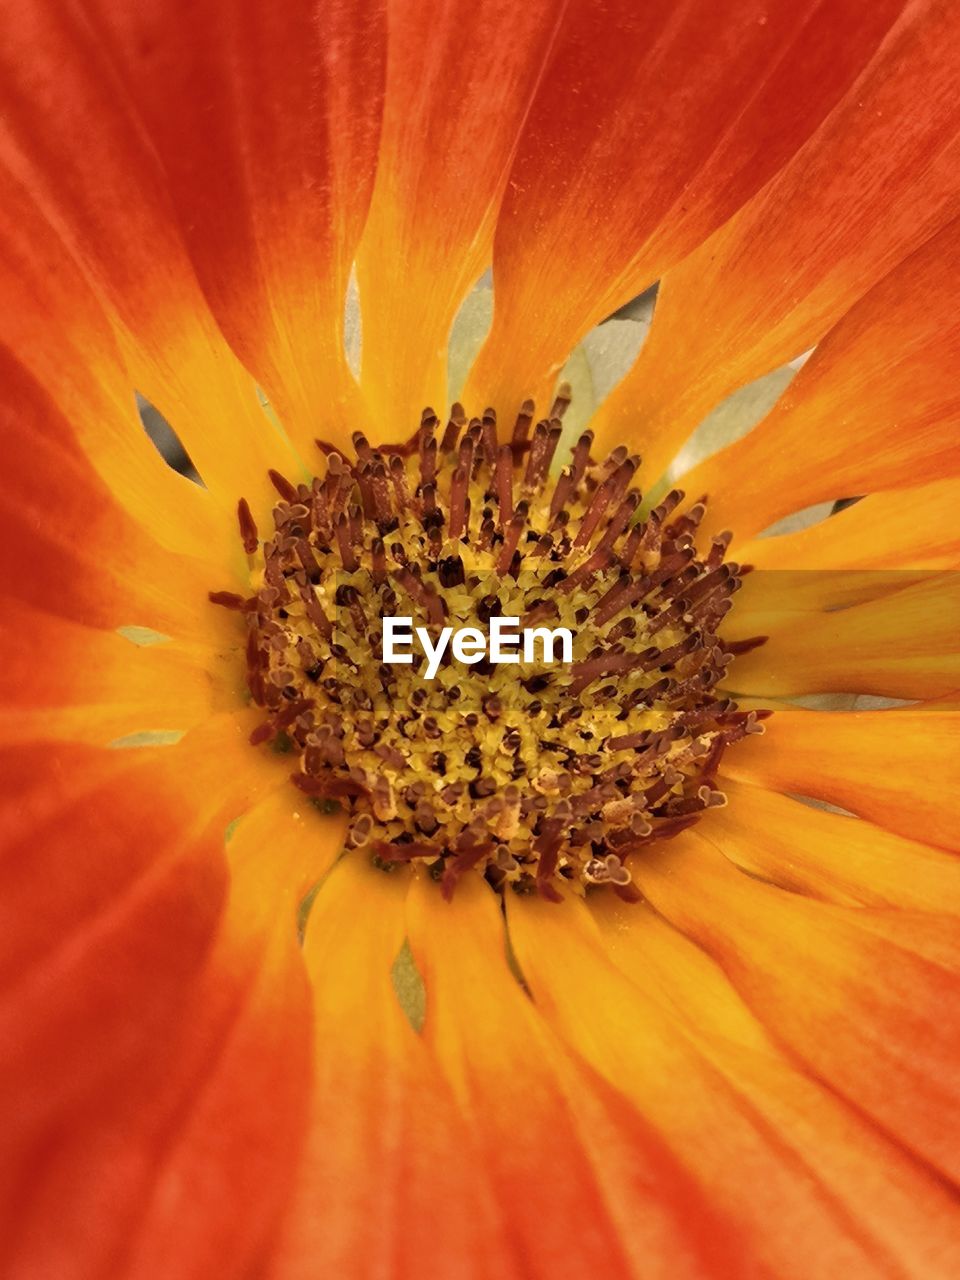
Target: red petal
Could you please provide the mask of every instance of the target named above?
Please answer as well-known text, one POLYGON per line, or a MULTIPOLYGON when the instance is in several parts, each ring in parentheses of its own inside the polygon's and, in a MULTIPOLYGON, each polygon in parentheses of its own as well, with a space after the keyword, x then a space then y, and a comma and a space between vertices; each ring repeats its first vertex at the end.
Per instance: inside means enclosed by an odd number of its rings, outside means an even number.
MULTIPOLYGON (((510 939, 537 1006, 572 1049, 626 1096, 671 1148, 725 1222, 723 1245, 740 1251, 740 1274, 756 1273, 798 1278, 832 1271, 841 1257, 856 1276, 884 1276, 890 1271, 844 1201, 859 1197, 861 1210, 869 1210, 869 1197, 852 1184, 848 1166, 854 1165, 853 1179, 893 1149, 864 1126, 857 1135, 858 1151, 845 1150, 859 1126, 841 1114, 777 1058, 756 1034, 742 1031, 734 1017, 716 1019, 716 1008, 691 1019, 655 980, 631 981, 610 962, 584 905, 569 901, 560 906, 510 897, 510 939), (822 1135, 804 1128, 803 1105, 832 1122, 822 1135)), ((906 1194, 898 1196, 901 1214, 910 1213, 910 1193, 923 1189, 930 1212, 936 1214, 938 1243, 949 1236, 948 1208, 935 1180, 915 1170, 906 1194)), ((914 1235, 923 1217, 913 1214, 914 1235)))
MULTIPOLYGON (((600 894, 590 904, 611 959, 642 993, 666 1003, 680 1031, 691 1037, 753 1113, 765 1120, 780 1139, 783 1161, 797 1160, 837 1211, 836 1253, 858 1240, 866 1247, 870 1259, 854 1267, 853 1274, 899 1272, 923 1280, 932 1275, 949 1275, 960 1259, 955 1199, 941 1180, 816 1078, 811 1078, 767 1032, 715 961, 646 907, 625 906, 612 895, 600 894)), ((768 1227, 782 1233, 787 1226, 779 1213, 768 1227)))
MULTIPOLYGON (((960 325, 953 282, 960 272, 960 221, 953 222, 877 284, 826 336, 766 419, 746 436, 710 458, 682 479, 686 492, 710 494, 706 524, 712 530, 733 528, 741 538, 756 534, 781 516, 821 500, 917 485, 960 474, 960 440, 955 426, 960 409, 956 372, 960 356, 960 325)), ((901 524, 909 524, 905 502, 901 509, 901 524)), ((904 562, 899 554, 890 563, 900 567, 904 562)))
POLYGON ((144 1076, 158 1071, 157 1047, 178 1036, 184 1001, 202 969, 220 917, 226 887, 225 870, 218 852, 223 827, 210 828, 210 812, 173 811, 163 777, 128 755, 62 746, 55 749, 37 748, 4 758, 5 799, 0 970, 6 978, 0 1009, 5 1182, 17 1192, 4 1198, 7 1217, 1 1234, 5 1275, 91 1275, 83 1260, 89 1248, 102 1259, 97 1234, 107 1230, 113 1206, 101 1205, 96 1223, 73 1216, 87 1176, 73 1143, 92 1138, 91 1123, 135 1095, 144 1076))
POLYGON ((350 425, 356 391, 343 357, 343 308, 347 279, 371 194, 381 113, 385 54, 385 26, 380 6, 355 0, 319 6, 306 0, 289 0, 280 11, 267 0, 218 0, 198 6, 188 0, 149 0, 134 6, 96 3, 98 34, 112 50, 126 90, 140 112, 163 167, 174 212, 211 310, 235 350, 304 447, 350 425))
POLYGON ((240 824, 230 843, 231 880, 226 904, 222 847, 229 796, 193 783, 181 754, 98 753, 63 747, 24 753, 4 770, 21 797, 5 815, 2 965, 9 977, 0 1010, 4 1048, 5 1177, 15 1180, 14 1218, 3 1226, 4 1274, 12 1277, 116 1275, 243 1278, 264 1248, 287 1197, 302 1128, 309 1080, 308 994, 296 934, 297 905, 307 878, 323 869, 323 840, 331 831, 315 814, 316 833, 291 819, 289 800, 271 802, 240 824))
MULTIPOLYGON (((33 199, 6 175, 0 174, 0 236, 4 251, 0 267, 0 288, 6 304, 0 314, 0 338, 9 351, 4 356, 5 405, 12 418, 5 432, 16 452, 56 442, 72 454, 83 453, 129 515, 145 526, 164 547, 204 558, 218 535, 218 513, 209 493, 177 476, 159 454, 142 429, 128 372, 123 366, 108 316, 74 258, 39 212, 33 199)), ((58 469, 51 458, 44 477, 61 499, 58 469)), ((38 487, 42 460, 38 458, 32 487, 38 487)), ((108 500, 87 500, 94 511, 108 500)))
POLYGON ((861 78, 802 149, 742 210, 663 279, 654 323, 636 366, 602 407, 596 425, 601 443, 630 439, 654 477, 660 474, 692 427, 729 391, 793 358, 817 342, 858 298, 960 210, 960 102, 954 90, 960 68, 960 11, 954 5, 911 4, 861 78))
MULTIPOLYGON (((143 129, 106 43, 87 19, 50 0, 27 0, 8 7, 0 84, 0 106, 5 122, 0 157, 7 171, 2 182, 3 203, 15 201, 7 217, 14 225, 20 209, 29 211, 16 245, 36 236, 39 262, 32 263, 40 300, 57 291, 39 267, 56 254, 49 241, 60 238, 85 268, 111 318, 133 382, 174 426, 206 483, 232 502, 243 489, 237 478, 260 456, 265 466, 285 465, 286 449, 257 402, 254 383, 225 345, 194 274, 174 214, 162 166, 143 129)), ((58 320, 67 308, 55 305, 58 320)), ((30 262, 29 243, 21 257, 30 262)))
POLYGON ((847 908, 809 901, 761 884, 737 871, 698 836, 687 835, 663 853, 638 861, 635 878, 654 907, 713 954, 762 1021, 820 1077, 885 1130, 954 1181, 960 1176, 960 1135, 956 1122, 960 1092, 960 1009, 957 997, 960 942, 954 918, 915 912, 847 908))
POLYGON ((448 335, 458 305, 489 262, 494 224, 520 129, 540 77, 558 19, 558 6, 551 0, 451 0, 428 9, 402 0, 388 3, 389 50, 384 122, 374 196, 357 263, 363 313, 363 385, 383 437, 410 435, 427 403, 441 411, 447 399, 445 360, 448 335))
POLYGON ((182 732, 208 720, 218 709, 235 701, 235 673, 212 671, 212 651, 167 643, 137 645, 115 632, 100 631, 28 609, 8 600, 4 605, 4 629, 0 636, 0 741, 11 743, 57 739, 105 745, 129 735, 155 731, 182 732))
POLYGON ((550 395, 552 377, 575 343, 591 326, 650 284, 754 194, 824 119, 873 52, 900 6, 899 0, 866 6, 851 0, 833 5, 704 0, 646 3, 618 0, 600 10, 590 2, 569 5, 518 147, 496 233, 494 256, 496 308, 492 333, 471 378, 467 394, 475 409, 490 401, 510 412, 527 394, 550 395))
POLYGON ((277 1225, 288 1204, 305 1131, 311 1083, 311 999, 297 933, 298 908, 309 884, 326 871, 340 849, 344 822, 294 812, 295 797, 286 788, 242 819, 226 845, 232 882, 226 915, 203 979, 182 1016, 188 1030, 173 1078, 139 1111, 137 1137, 148 1151, 151 1138, 160 1139, 160 1158, 143 1162, 140 1186, 129 1189, 138 1213, 128 1263, 130 1274, 183 1277, 245 1276, 251 1259, 259 1260, 273 1241, 277 1225))

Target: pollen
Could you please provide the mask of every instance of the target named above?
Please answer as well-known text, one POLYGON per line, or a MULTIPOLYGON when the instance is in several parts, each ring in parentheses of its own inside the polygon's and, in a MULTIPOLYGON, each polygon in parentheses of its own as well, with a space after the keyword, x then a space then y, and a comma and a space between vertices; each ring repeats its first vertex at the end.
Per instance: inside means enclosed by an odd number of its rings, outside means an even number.
POLYGON ((384 869, 414 861, 427 867, 449 898, 464 874, 482 874, 496 888, 539 894, 552 901, 600 885, 635 901, 629 862, 726 801, 715 781, 725 748, 763 727, 718 690, 734 654, 716 634, 746 570, 726 560, 728 533, 697 546, 704 500, 680 510, 684 495, 675 489, 641 519, 640 460, 623 446, 596 460, 591 432, 579 436, 561 467, 558 452, 569 393, 562 387, 548 417, 536 422, 534 404, 526 400, 504 440, 493 408, 471 421, 456 404, 444 426, 428 408, 414 437, 404 444, 373 447, 361 433, 354 434, 352 456, 320 441, 322 471, 307 484, 269 473, 278 495, 271 534, 262 540, 244 500, 238 506, 240 534, 252 570, 249 598, 212 591, 211 601, 238 610, 246 624, 247 682, 251 699, 265 714, 250 741, 290 753, 293 784, 321 805, 334 801, 350 813, 346 848, 363 852, 384 869), (493 617, 518 618, 522 628, 563 627, 573 636, 569 662, 548 662, 546 650, 519 655, 517 663, 458 662, 447 648, 430 680, 425 656, 414 649, 407 664, 384 661, 384 619, 403 615, 435 640, 444 627, 486 629, 493 617))

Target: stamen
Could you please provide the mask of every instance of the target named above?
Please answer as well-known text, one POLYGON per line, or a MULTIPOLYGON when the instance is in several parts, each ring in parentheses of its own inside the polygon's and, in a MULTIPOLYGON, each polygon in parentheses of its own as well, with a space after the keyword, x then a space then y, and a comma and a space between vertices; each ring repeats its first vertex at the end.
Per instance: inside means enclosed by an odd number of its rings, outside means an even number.
POLYGON ((452 406, 450 415, 440 447, 441 454, 447 456, 455 449, 460 432, 466 420, 463 406, 456 402, 452 406))
POLYGON ((496 466, 495 489, 498 504, 497 523, 500 530, 512 519, 513 511, 512 475, 513 469, 513 457, 510 445, 504 445, 498 450, 496 466))
POLYGON ((535 406, 533 400, 525 400, 522 404, 516 419, 512 436, 512 443, 517 456, 521 452, 527 441, 535 410, 535 406))
POLYGON ((297 491, 295 486, 280 473, 272 469, 268 471, 268 475, 274 487, 282 498, 288 502, 295 502, 297 499, 297 491))
POLYGON ((383 867, 423 862, 450 898, 464 875, 483 873, 494 887, 536 893, 550 901, 600 885, 636 902, 629 864, 653 841, 668 839, 726 800, 715 784, 720 757, 735 742, 762 729, 763 713, 745 712, 716 691, 733 656, 763 642, 762 636, 725 645, 716 635, 745 571, 724 559, 731 535, 718 535, 701 556, 695 540, 707 503, 704 497, 676 515, 685 495, 674 489, 641 521, 638 461, 621 446, 600 463, 591 459, 592 433, 582 433, 554 483, 549 479, 571 393, 565 385, 531 435, 536 406, 525 400, 505 444, 492 407, 468 423, 463 407, 455 403, 440 437, 437 415, 428 408, 407 444, 376 447, 357 431, 352 462, 323 444, 325 471, 307 486, 270 471, 277 494, 273 535, 262 543, 247 501, 237 503, 240 538, 253 566, 252 596, 212 591, 210 601, 241 614, 247 629, 247 685, 265 718, 250 740, 290 746, 293 784, 318 802, 339 801, 351 814, 346 844, 383 867), (561 625, 574 635, 572 662, 461 665, 444 651, 429 682, 422 654, 405 665, 384 662, 383 619, 403 612, 436 640, 443 626, 487 628, 492 617, 519 618, 524 626, 561 625))
POLYGON ((241 498, 238 503, 238 520, 242 542, 246 553, 250 556, 257 551, 259 544, 258 530, 250 510, 249 504, 245 498, 241 498))
POLYGON ((564 382, 559 385, 549 416, 551 420, 556 419, 562 419, 572 400, 571 388, 569 383, 564 382))

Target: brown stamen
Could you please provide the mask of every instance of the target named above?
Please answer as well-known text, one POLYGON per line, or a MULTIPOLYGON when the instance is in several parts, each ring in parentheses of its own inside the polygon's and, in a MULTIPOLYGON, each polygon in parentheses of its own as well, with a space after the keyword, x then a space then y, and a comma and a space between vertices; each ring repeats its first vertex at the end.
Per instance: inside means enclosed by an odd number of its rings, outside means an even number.
POLYGON ((274 509, 275 534, 262 544, 246 500, 237 503, 240 534, 247 556, 259 558, 251 598, 214 591, 210 600, 243 615, 247 626, 247 679, 252 698, 266 713, 252 740, 287 743, 297 756, 294 785, 317 800, 337 799, 352 812, 347 848, 366 848, 379 865, 424 862, 450 897, 463 876, 480 870, 498 889, 508 885, 558 902, 566 891, 605 884, 629 902, 637 899, 628 862, 652 842, 674 835, 724 800, 714 781, 722 751, 763 726, 716 690, 731 659, 763 639, 723 644, 715 634, 744 572, 724 559, 730 535, 715 537, 701 556, 695 542, 706 499, 676 515, 684 494, 674 489, 644 520, 634 479, 640 461, 621 447, 597 464, 591 432, 582 433, 555 483, 549 479, 570 389, 562 386, 549 414, 532 432, 534 402, 522 404, 508 444, 500 444, 495 410, 470 421, 456 404, 440 437, 437 416, 428 408, 408 445, 376 447, 359 431, 354 437, 355 461, 324 445, 325 473, 309 486, 269 473, 281 500, 274 509), (422 655, 403 665, 384 662, 383 618, 405 612, 435 637, 442 626, 487 628, 493 616, 521 618, 524 627, 561 625, 574 633, 573 661, 568 665, 523 659, 515 665, 459 665, 448 653, 429 682, 422 655))

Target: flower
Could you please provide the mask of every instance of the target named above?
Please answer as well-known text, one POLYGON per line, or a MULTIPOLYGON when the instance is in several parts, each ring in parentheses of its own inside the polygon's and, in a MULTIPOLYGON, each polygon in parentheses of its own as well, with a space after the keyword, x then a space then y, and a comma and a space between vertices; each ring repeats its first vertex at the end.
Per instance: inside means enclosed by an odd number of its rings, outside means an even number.
MULTIPOLYGON (((0 98, 4 538, 2 964, 3 1274, 14 1277, 564 1276, 954 1276, 957 1271, 958 774, 956 270, 960 253, 960 15, 947 2, 555 0, 407 3, 187 0, 6 0, 0 98), (458 421, 453 457, 429 416, 414 447, 439 467, 446 528, 470 498, 493 504, 458 544, 520 590, 527 522, 549 561, 554 482, 580 529, 597 501, 597 575, 632 571, 625 540, 644 541, 654 575, 669 542, 691 566, 620 634, 613 695, 639 691, 616 756, 633 810, 589 815, 592 858, 575 856, 577 782, 523 763, 515 784, 470 799, 516 804, 530 843, 496 856, 467 839, 458 795, 428 816, 416 791, 401 822, 378 783, 308 719, 327 707, 305 674, 270 655, 341 642, 302 623, 318 549, 309 499, 338 496, 329 529, 346 575, 396 518, 406 559, 429 545, 428 479, 404 506, 399 490, 417 474, 400 450, 427 405, 446 406, 446 338, 466 294, 492 261, 496 310, 461 397, 479 425, 458 421), (528 395, 548 406, 562 368, 589 398, 590 353, 614 341, 595 325, 659 280, 655 319, 638 357, 592 416, 580 473, 547 479, 559 432, 500 436, 528 395), (682 500, 656 489, 638 524, 627 502, 638 452, 649 490, 711 407, 813 347, 813 354, 753 430, 685 469, 682 500), (204 485, 173 472, 136 426, 134 389, 172 422, 204 485), (679 688, 686 659, 720 668, 733 652, 731 707, 679 688), (292 746, 322 799, 337 778, 345 807, 324 814, 290 783, 291 756, 249 738, 292 746), (360 384, 344 357, 344 304, 353 267, 363 322, 360 384), (850 494, 863 501, 792 533, 760 537, 781 516, 850 494), (444 825, 452 842, 383 871, 416 823, 444 825), (744 579, 732 611, 695 606, 687 589, 721 567, 730 546, 722 600, 744 579), (662 611, 673 645, 650 643, 667 683, 631 665, 662 611), (804 707, 796 698, 841 692, 896 701, 844 710, 804 707), (527 466, 533 474, 511 556, 505 508, 521 495, 527 466), (669 803, 698 824, 655 840, 669 803), (280 725, 271 675, 297 713, 280 725), (619 859, 611 833, 639 841, 619 859)), ((482 755, 499 712, 475 680, 433 742, 482 755)), ((591 733, 604 717, 584 666, 542 694, 559 726, 583 703, 591 733)), ((441 764, 406 754, 391 738, 379 777, 433 785, 441 764)), ((429 574, 409 568, 405 589, 429 617, 441 597, 429 574)), ((364 687, 331 649, 341 699, 364 687)))

